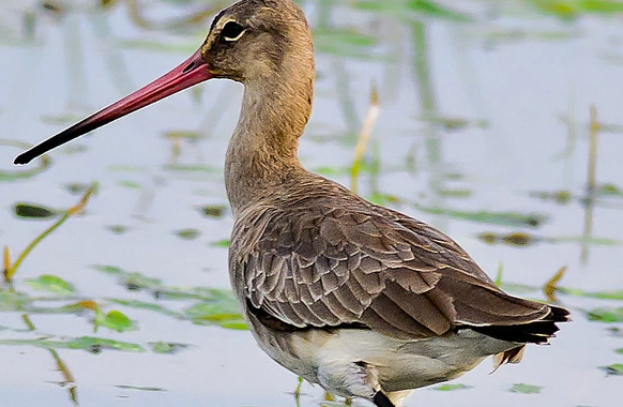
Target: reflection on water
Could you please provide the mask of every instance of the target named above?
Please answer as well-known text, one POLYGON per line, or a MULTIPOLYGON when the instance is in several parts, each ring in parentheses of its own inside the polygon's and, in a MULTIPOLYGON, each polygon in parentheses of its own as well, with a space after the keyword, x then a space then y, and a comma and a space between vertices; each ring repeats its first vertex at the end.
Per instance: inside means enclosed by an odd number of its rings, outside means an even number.
MULTIPOLYGON (((11 166, 15 153, 166 71, 196 47, 206 33, 211 15, 230 1, 127 1, 0 3, 0 104, 0 243, 5 246, 4 271, 20 267, 0 288, 0 361, 0 393, 16 407, 34 404, 104 406, 126 403, 134 406, 205 405, 342 405, 342 401, 325 401, 321 390, 303 383, 299 399, 293 398, 297 378, 266 358, 246 331, 228 287, 226 261, 231 218, 222 181, 223 155, 239 111, 241 86, 228 82, 214 82, 163 102, 59 150, 26 168, 11 166), (78 215, 57 223, 96 180, 99 189, 78 215), (16 263, 33 242, 32 251, 16 263)), ((483 398, 506 404, 609 405, 620 390, 623 340, 615 333, 623 329, 623 233, 623 181, 620 168, 621 135, 619 82, 623 57, 619 2, 523 1, 406 2, 309 0, 302 3, 315 32, 318 75, 314 113, 302 143, 301 157, 306 166, 349 186, 355 146, 375 84, 379 91, 380 112, 366 153, 359 165, 358 191, 373 200, 394 207, 441 227, 466 247, 491 276, 497 273, 502 287, 525 297, 544 298, 543 287, 574 312, 574 323, 568 324, 549 348, 530 347, 522 364, 504 368, 489 377, 487 365, 448 385, 418 392, 406 404, 479 404, 483 398), (563 266, 567 267, 562 280, 545 284, 563 266)))

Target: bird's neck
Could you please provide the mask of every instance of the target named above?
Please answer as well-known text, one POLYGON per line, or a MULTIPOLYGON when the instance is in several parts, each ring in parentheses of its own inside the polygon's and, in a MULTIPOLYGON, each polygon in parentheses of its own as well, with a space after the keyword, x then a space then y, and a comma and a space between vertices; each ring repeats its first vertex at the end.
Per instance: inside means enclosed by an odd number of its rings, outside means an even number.
POLYGON ((288 69, 286 64, 279 73, 258 80, 246 82, 240 119, 229 144, 225 166, 225 180, 229 200, 235 216, 248 204, 270 194, 286 180, 292 172, 302 170, 298 157, 298 142, 310 115, 312 106, 314 75, 313 58, 309 64, 302 69, 300 65, 288 69))

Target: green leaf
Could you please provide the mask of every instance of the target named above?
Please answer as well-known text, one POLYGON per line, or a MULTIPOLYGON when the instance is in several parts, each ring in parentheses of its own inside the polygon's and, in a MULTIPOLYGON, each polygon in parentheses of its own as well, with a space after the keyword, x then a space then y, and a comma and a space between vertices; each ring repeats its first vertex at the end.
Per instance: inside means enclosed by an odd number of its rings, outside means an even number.
POLYGON ((95 327, 96 331, 99 326, 103 327, 120 332, 135 330, 137 329, 136 322, 127 317, 126 315, 119 311, 113 310, 105 314, 97 309, 96 311, 94 322, 95 327))
POLYGON ((580 289, 560 287, 556 287, 557 290, 563 293, 570 295, 592 298, 611 300, 623 300, 623 290, 603 291, 596 292, 586 291, 580 289))
POLYGON ((623 376, 623 364, 611 364, 611 365, 599 367, 603 370, 609 375, 623 376))
POLYGON ((103 265, 94 265, 91 267, 99 271, 104 272, 108 274, 120 275, 124 273, 126 273, 120 268, 115 266, 103 265))
POLYGON ((93 268, 99 271, 109 274, 119 276, 121 284, 131 290, 150 289, 159 289, 163 284, 160 279, 148 277, 138 272, 128 272, 118 267, 103 265, 94 265, 93 268))
POLYGON ((140 183, 134 181, 128 180, 120 180, 119 182, 118 180, 118 185, 130 189, 141 189, 142 187, 140 184, 140 183))
POLYGON ((525 394, 536 394, 540 393, 543 388, 542 386, 533 385, 529 384, 521 383, 516 383, 508 390, 511 392, 525 394))
POLYGON ((135 300, 126 300, 113 298, 109 298, 108 301, 116 304, 132 308, 153 311, 165 315, 174 317, 179 318, 183 317, 183 315, 167 308, 162 305, 155 303, 146 302, 135 300))
POLYGON ((221 247, 225 248, 229 247, 230 241, 229 239, 221 239, 223 240, 216 241, 211 243, 211 246, 216 247, 221 247))
POLYGON ((185 240, 193 240, 199 237, 200 235, 200 231, 196 229, 183 229, 178 231, 174 232, 177 236, 185 240))
POLYGON ((84 350, 93 353, 99 353, 101 350, 106 349, 130 352, 145 352, 144 348, 137 344, 127 342, 123 342, 105 338, 86 336, 81 337, 52 339, 46 337, 35 339, 4 339, 0 340, 0 345, 21 346, 25 345, 53 349, 63 349, 84 350))
POLYGON ((27 279, 26 283, 36 290, 50 292, 58 294, 67 295, 77 293, 74 287, 71 283, 67 282, 61 278, 53 275, 42 275, 35 279, 27 279))
POLYGON ((224 328, 244 330, 248 329, 247 325, 239 311, 238 303, 232 298, 216 301, 207 302, 196 304, 183 310, 187 317, 194 323, 198 325, 216 325, 224 328))
POLYGON ((164 342, 160 341, 161 342, 149 343, 149 344, 153 352, 161 354, 173 354, 177 353, 182 350, 186 349, 190 347, 188 344, 164 342))
POLYGON ((222 218, 226 209, 226 206, 222 205, 206 205, 198 208, 201 214, 205 217, 216 218, 222 218))
POLYGON ((435 387, 432 389, 439 391, 452 391, 472 388, 473 387, 468 385, 457 383, 459 384, 447 384, 435 387))
POLYGON ((20 218, 39 219, 47 219, 57 216, 61 213, 54 209, 49 208, 42 205, 27 203, 14 203, 13 209, 14 215, 20 218))
POLYGON ((613 308, 615 307, 600 307, 587 311, 586 314, 588 319, 594 321, 598 321, 608 323, 612 323, 623 322, 623 307, 613 308))

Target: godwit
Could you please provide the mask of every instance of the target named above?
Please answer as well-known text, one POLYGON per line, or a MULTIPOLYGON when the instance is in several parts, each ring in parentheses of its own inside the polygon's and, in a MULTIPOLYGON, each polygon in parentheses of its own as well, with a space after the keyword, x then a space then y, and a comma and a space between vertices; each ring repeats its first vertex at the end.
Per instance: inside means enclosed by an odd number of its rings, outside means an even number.
POLYGON ((14 163, 23 164, 53 148, 174 93, 210 78, 227 78, 243 83, 245 88, 240 118, 226 154, 225 181, 235 220, 229 252, 229 269, 232 286, 258 345, 276 361, 298 375, 340 396, 365 398, 380 407, 397 407, 413 389, 458 377, 492 354, 497 365, 518 362, 527 343, 545 344, 558 329, 555 323, 567 321, 568 311, 562 308, 514 297, 502 292, 457 243, 435 228, 396 211, 369 203, 340 185, 303 169, 297 157, 298 142, 310 115, 315 74, 313 48, 309 27, 301 10, 291 0, 242 0, 216 15, 205 42, 188 60, 152 83, 18 156, 14 163))

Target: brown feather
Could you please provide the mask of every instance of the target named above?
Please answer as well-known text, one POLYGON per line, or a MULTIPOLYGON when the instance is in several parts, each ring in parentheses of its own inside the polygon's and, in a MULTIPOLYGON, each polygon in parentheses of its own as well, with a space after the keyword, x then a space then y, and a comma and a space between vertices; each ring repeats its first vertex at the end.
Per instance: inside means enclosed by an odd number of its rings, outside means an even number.
POLYGON ((331 327, 361 324, 390 336, 418 338, 443 335, 453 330, 469 327, 496 338, 519 342, 543 342, 557 330, 555 323, 564 320, 561 316, 547 318, 555 312, 548 305, 512 297, 499 289, 458 244, 436 229, 400 213, 368 203, 340 186, 310 173, 302 173, 286 185, 293 190, 281 192, 279 200, 273 197, 245 212, 238 220, 233 234, 230 256, 233 282, 250 305, 285 323, 300 327, 331 327))

